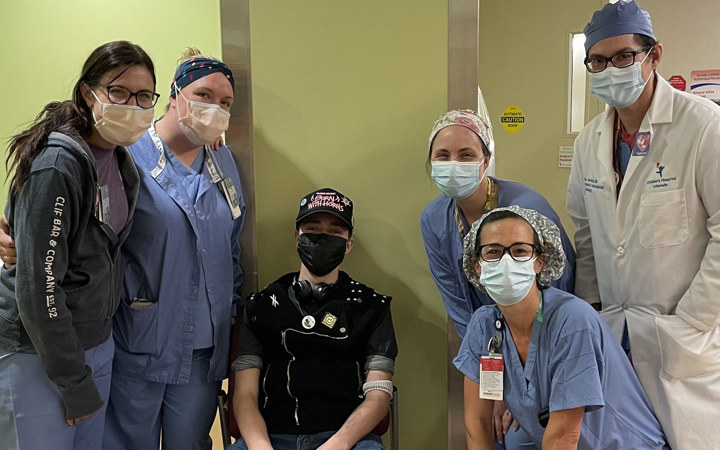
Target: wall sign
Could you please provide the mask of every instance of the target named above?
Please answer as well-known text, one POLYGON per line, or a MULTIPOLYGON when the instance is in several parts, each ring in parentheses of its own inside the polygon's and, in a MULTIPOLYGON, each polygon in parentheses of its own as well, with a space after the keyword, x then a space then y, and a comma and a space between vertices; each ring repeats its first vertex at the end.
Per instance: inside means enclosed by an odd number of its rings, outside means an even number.
POLYGON ((686 91, 687 86, 686 85, 686 81, 682 76, 678 75, 672 75, 668 80, 671 85, 672 86, 677 89, 681 91, 686 91))
POLYGON ((512 133, 516 133, 522 129, 524 125, 525 119, 524 113, 521 109, 516 106, 509 106, 503 111, 501 118, 501 125, 507 132, 512 133))
POLYGON ((558 167, 565 168, 570 168, 572 164, 573 153, 574 147, 572 146, 560 146, 558 156, 558 167))
POLYGON ((720 69, 713 70, 691 71, 691 93, 716 101, 720 100, 720 69))

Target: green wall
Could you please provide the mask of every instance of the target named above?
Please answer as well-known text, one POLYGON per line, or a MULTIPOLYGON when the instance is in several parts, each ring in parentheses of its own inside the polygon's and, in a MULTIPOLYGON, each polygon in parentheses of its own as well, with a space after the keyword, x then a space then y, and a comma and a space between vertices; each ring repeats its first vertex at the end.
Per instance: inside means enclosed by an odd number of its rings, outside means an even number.
MULTIPOLYGON (((125 0, 120 3, 94 0, 1 0, 0 5, 0 41, 2 45, 3 68, 0 72, 0 85, 3 89, 0 105, 0 147, 2 151, 2 180, 6 178, 4 165, 8 138, 26 127, 49 101, 68 99, 86 58, 97 46, 112 40, 129 40, 142 46, 155 62, 158 92, 162 95, 156 108, 156 115, 160 115, 168 102, 169 86, 178 59, 184 47, 195 46, 207 53, 219 56, 221 51, 219 5, 218 0, 125 0)), ((8 184, 3 184, 0 188, 0 205, 4 206, 7 196, 8 184)))
POLYGON ((429 131, 434 120, 443 113, 447 102, 447 0, 420 2, 411 0, 348 2, 321 0, 298 2, 259 0, 250 2, 254 129, 254 147, 257 200, 259 283, 263 287, 280 273, 297 269, 299 262, 293 245, 294 219, 301 196, 316 188, 333 186, 355 201, 356 244, 343 266, 352 276, 393 297, 393 315, 400 349, 395 379, 400 391, 401 446, 410 449, 441 449, 447 446, 446 374, 446 316, 440 297, 427 269, 427 262, 419 229, 419 217, 423 207, 437 194, 424 169, 429 131))
MULTIPOLYGON (((565 211, 567 184, 570 168, 558 168, 558 153, 560 145, 572 147, 576 134, 566 133, 570 50, 569 42, 571 33, 580 33, 595 10, 600 8, 608 0, 555 0, 540 2, 500 2, 493 0, 480 0, 479 39, 479 83, 482 88, 494 129, 497 176, 526 184, 544 196, 559 215, 566 231, 572 240, 574 226, 565 211), (519 132, 512 134, 502 128, 500 118, 508 106, 516 106, 524 112, 525 124, 519 132)), ((588 99, 597 109, 598 101, 592 96, 588 99)))

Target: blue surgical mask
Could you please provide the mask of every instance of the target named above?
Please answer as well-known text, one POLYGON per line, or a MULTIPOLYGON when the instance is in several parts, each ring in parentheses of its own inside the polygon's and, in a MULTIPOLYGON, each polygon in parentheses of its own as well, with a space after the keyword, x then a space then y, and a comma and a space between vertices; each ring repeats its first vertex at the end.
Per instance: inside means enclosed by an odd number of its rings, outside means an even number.
POLYGON ((524 299, 529 292, 536 278, 534 266, 535 258, 522 262, 515 261, 509 254, 505 254, 499 261, 489 262, 482 260, 480 261, 481 271, 479 280, 489 295, 497 304, 505 306, 513 305, 524 299))
POLYGON ((469 197, 475 190, 484 178, 485 173, 481 178, 479 174, 480 162, 435 161, 432 162, 431 177, 439 189, 445 194, 454 199, 463 199, 469 197))
POLYGON ((647 83, 654 72, 649 75, 647 80, 642 80, 642 64, 650 53, 648 53, 642 61, 634 63, 632 66, 621 68, 610 66, 601 72, 593 73, 589 73, 590 90, 602 101, 616 108, 625 108, 633 104, 639 97, 643 91, 647 83))

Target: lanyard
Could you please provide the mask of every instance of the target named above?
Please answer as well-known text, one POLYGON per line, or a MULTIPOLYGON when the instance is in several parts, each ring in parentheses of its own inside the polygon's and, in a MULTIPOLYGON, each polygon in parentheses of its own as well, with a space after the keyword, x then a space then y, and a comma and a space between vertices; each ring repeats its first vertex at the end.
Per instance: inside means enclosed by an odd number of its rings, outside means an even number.
POLYGON ((166 159, 164 149, 162 142, 156 132, 155 128, 155 124, 156 120, 154 120, 149 128, 148 132, 156 148, 160 152, 160 157, 156 166, 150 173, 155 180, 164 169, 166 165, 166 159))
MULTIPOLYGON (((497 208, 497 185, 491 178, 487 177, 488 182, 487 197, 484 209, 487 212, 497 208)), ((455 218, 459 233, 462 239, 466 234, 465 227, 465 223, 466 221, 459 207, 455 204, 455 218)), ((467 224, 470 226, 473 224, 467 224)))
MULTIPOLYGON (((239 196, 235 187, 230 177, 225 177, 217 161, 214 151, 206 145, 203 148, 206 156, 205 164, 210 176, 210 182, 219 187, 227 203, 233 219, 239 218, 242 213, 239 196)), ((155 179, 160 175, 166 166, 167 160, 165 153, 165 148, 160 138, 157 133, 154 125, 156 121, 153 121, 148 132, 154 144, 160 155, 157 165, 149 174, 155 179)))
MULTIPOLYGON (((488 351, 492 354, 501 354, 501 347, 503 340, 503 334, 505 327, 505 321, 501 314, 496 319, 494 324, 496 331, 494 335, 488 342, 488 351)), ((542 323, 544 314, 544 300, 542 290, 539 293, 539 303, 535 318, 536 322, 542 323)))
POLYGON ((619 156, 620 148, 620 128, 621 126, 619 116, 616 111, 615 115, 613 139, 613 164, 615 172, 616 178, 616 199, 619 195, 619 193, 624 177, 620 168, 620 154, 619 156))
POLYGON ((213 150, 208 148, 207 144, 204 148, 206 155, 210 157, 205 159, 205 164, 208 169, 211 177, 211 183, 215 184, 225 178, 220 166, 217 162, 217 160, 213 150))
MULTIPOLYGON (((165 155, 165 149, 161 139, 160 138, 157 133, 154 125, 157 120, 154 120, 151 125, 148 132, 154 144, 160 155, 157 165, 150 173, 155 180, 165 168, 167 163, 167 159, 165 155)), ((209 158, 205 158, 205 164, 210 174, 211 180, 210 178, 211 183, 215 184, 222 180, 224 177, 215 156, 211 150, 209 152, 206 144, 204 148, 206 155, 209 155, 209 158)))

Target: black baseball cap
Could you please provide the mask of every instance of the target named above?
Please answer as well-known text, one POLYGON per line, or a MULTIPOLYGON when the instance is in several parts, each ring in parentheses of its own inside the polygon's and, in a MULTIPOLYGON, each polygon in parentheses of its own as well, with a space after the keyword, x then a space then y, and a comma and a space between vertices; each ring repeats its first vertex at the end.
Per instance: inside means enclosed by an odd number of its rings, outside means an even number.
POLYGON ((330 188, 323 188, 310 193, 305 196, 301 199, 298 213, 296 219, 296 229, 298 229, 302 221, 310 215, 321 212, 331 214, 341 219, 348 227, 351 233, 353 230, 353 203, 348 197, 334 189, 330 188))

